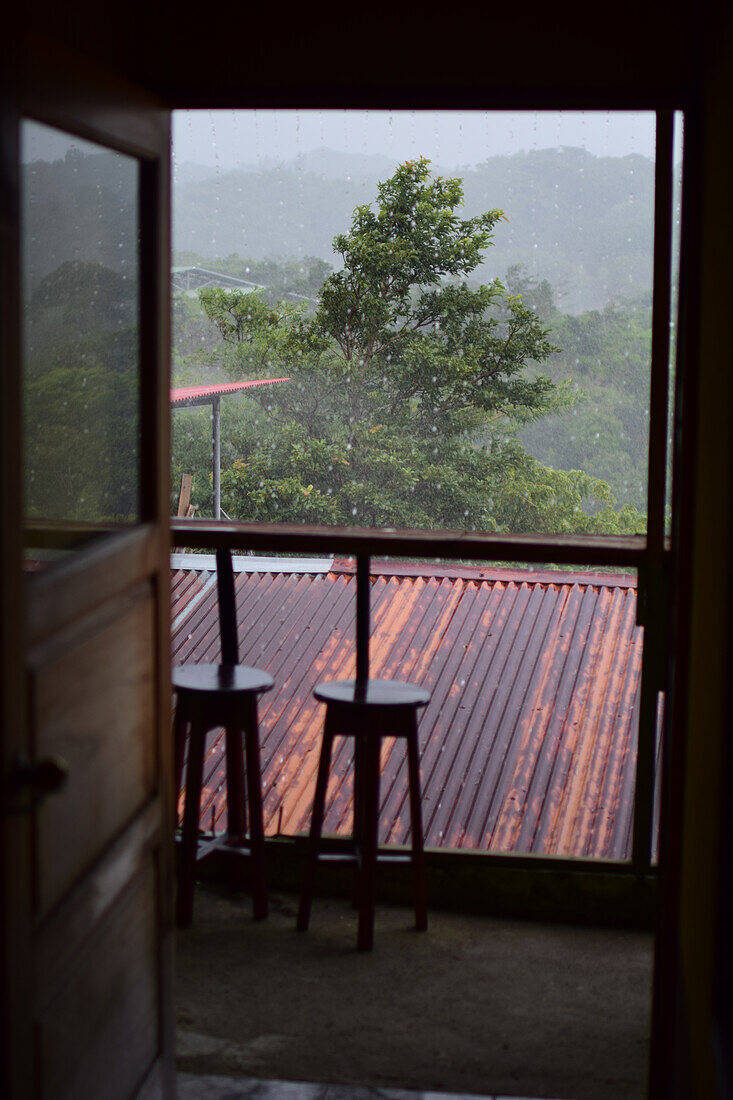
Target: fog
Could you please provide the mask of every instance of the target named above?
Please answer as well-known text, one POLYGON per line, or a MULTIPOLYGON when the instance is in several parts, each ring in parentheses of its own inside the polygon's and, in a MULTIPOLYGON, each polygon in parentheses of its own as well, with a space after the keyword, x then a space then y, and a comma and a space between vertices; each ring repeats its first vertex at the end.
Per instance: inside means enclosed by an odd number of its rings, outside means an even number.
POLYGON ((381 155, 396 163, 424 154, 437 166, 451 169, 481 163, 488 157, 545 148, 580 147, 597 156, 617 157, 632 154, 654 157, 654 112, 588 111, 547 112, 306 110, 263 110, 189 111, 173 112, 173 146, 175 163, 193 163, 225 171, 240 166, 255 168, 291 161, 323 148, 350 154, 381 155))

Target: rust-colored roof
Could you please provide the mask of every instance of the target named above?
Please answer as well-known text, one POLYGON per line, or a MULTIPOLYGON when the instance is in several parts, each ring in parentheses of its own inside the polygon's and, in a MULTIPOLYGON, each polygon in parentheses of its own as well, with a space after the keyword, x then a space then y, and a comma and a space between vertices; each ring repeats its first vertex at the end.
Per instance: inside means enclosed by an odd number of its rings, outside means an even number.
POLYGON ((197 399, 231 393, 253 387, 289 381, 289 378, 277 378, 275 379, 265 379, 251 380, 240 382, 198 386, 193 386, 171 389, 170 394, 170 402, 172 406, 197 399))
MULTIPOLYGON (((412 681, 427 688, 433 698, 420 717, 421 766, 426 843, 429 847, 622 859, 630 857, 643 631, 636 624, 636 580, 628 576, 542 573, 449 566, 393 566, 373 562, 371 675, 412 681)), ((355 579, 352 568, 335 562, 329 573, 240 573, 236 578, 241 662, 269 670, 277 687, 261 699, 260 716, 266 832, 270 835, 308 832, 324 710, 312 697, 313 687, 322 679, 354 677, 355 579)), ((207 571, 187 569, 173 572, 173 663, 219 660, 215 577, 207 571)), ((406 844, 410 835, 403 745, 388 741, 383 755, 381 842, 406 844)), ((345 738, 335 748, 325 832, 345 836, 350 831, 352 742, 345 738)), ((223 734, 219 729, 209 736, 201 819, 203 829, 225 829, 223 734)))

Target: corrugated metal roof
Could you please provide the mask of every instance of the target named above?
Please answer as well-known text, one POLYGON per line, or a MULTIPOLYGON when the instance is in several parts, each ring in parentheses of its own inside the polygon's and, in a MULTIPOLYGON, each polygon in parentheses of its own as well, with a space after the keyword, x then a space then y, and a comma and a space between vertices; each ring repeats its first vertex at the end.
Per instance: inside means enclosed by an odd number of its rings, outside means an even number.
POLYGON ((281 382, 289 381, 289 378, 277 378, 275 379, 262 379, 231 383, 176 388, 170 390, 170 403, 174 406, 178 404, 205 397, 214 396, 236 392, 249 388, 281 382))
MULTIPOLYGON (((373 562, 371 675, 413 681, 431 691, 431 702, 420 717, 421 766, 426 842, 429 847, 622 859, 630 857, 643 631, 636 624, 636 581, 629 576, 575 575, 443 566, 392 566, 373 562)), ((236 577, 241 662, 268 669, 277 687, 262 699, 259 716, 267 835, 308 832, 324 709, 311 695, 319 680, 354 677, 355 578, 352 569, 336 562, 327 574, 242 573, 236 577)), ((219 660, 216 588, 209 570, 173 572, 173 659, 175 663, 219 660)), ((400 742, 386 742, 383 759, 381 837, 386 843, 405 844, 410 839, 404 748, 400 742)), ((352 791, 351 740, 343 739, 335 750, 325 825, 327 834, 349 834, 352 791)), ((225 777, 222 730, 209 735, 201 827, 225 829, 225 777)))

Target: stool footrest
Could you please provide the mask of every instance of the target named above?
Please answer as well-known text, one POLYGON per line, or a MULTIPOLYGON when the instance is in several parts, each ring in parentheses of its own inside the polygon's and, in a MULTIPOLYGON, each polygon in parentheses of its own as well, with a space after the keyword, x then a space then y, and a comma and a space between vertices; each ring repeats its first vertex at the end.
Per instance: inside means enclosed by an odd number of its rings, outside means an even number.
MULTIPOLYGON (((326 851, 317 853, 317 859, 319 863, 361 863, 361 853, 357 851, 347 852, 326 851)), ((388 849, 380 849, 376 854, 377 863, 384 863, 403 864, 412 862, 412 855, 408 852, 395 852, 388 849)))
POLYGON ((318 863, 355 863, 359 862, 359 855, 355 852, 320 852, 317 856, 318 863))
MULTIPOLYGON (((199 833, 195 860, 197 864, 214 851, 220 850, 248 856, 252 855, 250 842, 246 839, 243 844, 238 840, 234 840, 225 834, 213 837, 205 833, 199 833)), ((176 836, 176 843, 180 846, 181 840, 179 829, 176 836)))

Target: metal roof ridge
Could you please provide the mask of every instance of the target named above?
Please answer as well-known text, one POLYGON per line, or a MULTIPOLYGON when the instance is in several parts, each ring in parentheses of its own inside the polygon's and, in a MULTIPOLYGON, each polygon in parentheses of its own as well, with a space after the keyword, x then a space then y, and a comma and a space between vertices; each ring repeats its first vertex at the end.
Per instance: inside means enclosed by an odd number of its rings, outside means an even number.
MULTIPOLYGON (((605 573, 597 570, 592 572, 553 570, 537 570, 515 567, 484 565, 467 565, 438 562, 408 562, 403 563, 372 559, 370 563, 370 574, 380 576, 461 579, 487 582, 599 586, 606 587, 637 588, 637 578, 635 574, 605 573)), ((355 558, 334 557, 331 573, 352 575, 356 572, 355 558)))
MULTIPOLYGON (((333 557, 297 558, 248 555, 232 555, 233 572, 238 573, 261 573, 324 574, 332 571, 333 557)), ((216 571, 216 559, 214 554, 172 553, 170 559, 172 569, 193 570, 204 572, 216 571)))

